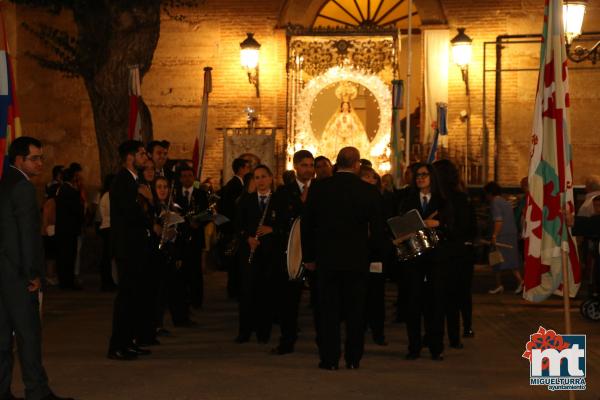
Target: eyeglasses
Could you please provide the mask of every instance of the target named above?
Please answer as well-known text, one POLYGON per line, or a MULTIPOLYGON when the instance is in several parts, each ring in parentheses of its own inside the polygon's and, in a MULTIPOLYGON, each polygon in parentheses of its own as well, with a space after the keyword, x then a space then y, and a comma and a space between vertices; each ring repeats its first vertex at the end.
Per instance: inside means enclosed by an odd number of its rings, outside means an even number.
POLYGON ((25 160, 29 160, 33 162, 44 161, 44 156, 42 155, 32 155, 34 156, 29 156, 25 157, 25 160))
POLYGON ((431 175, 428 173, 417 173, 416 176, 416 178, 423 178, 428 177, 431 175))

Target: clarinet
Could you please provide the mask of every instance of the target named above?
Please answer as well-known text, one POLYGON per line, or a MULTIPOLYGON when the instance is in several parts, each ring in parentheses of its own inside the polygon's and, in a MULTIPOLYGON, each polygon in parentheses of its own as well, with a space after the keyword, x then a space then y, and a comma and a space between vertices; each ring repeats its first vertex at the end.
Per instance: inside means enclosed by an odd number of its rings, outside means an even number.
MULTIPOLYGON (((269 196, 266 201, 264 210, 260 220, 258 226, 259 227, 263 225, 267 215, 268 210, 271 197, 272 196, 269 196)), ((248 265, 252 264, 255 252, 255 249, 251 249, 248 260, 248 265)), ((255 236, 255 239, 258 239, 258 232, 255 236)))

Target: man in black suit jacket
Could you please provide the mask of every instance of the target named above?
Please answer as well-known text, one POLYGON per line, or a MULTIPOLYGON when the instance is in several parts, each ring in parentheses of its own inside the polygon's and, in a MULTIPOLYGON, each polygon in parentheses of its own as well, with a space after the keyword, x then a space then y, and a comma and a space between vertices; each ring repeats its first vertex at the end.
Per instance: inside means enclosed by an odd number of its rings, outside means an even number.
POLYGON ((75 289, 74 272, 77 253, 77 247, 78 237, 81 233, 84 220, 84 208, 79 189, 75 186, 75 169, 67 168, 63 173, 63 183, 58 190, 56 200, 56 220, 57 256, 57 270, 59 279, 60 287, 64 289, 75 289))
POLYGON ((60 399, 50 391, 46 373, 42 365, 41 346, 41 325, 39 315, 39 301, 38 294, 44 274, 44 259, 40 223, 40 217, 35 190, 28 178, 41 174, 43 160, 41 143, 36 139, 29 137, 19 137, 11 145, 9 152, 9 167, 5 168, 0 183, 0 399, 16 399, 11 393, 11 386, 13 362, 13 331, 15 334, 27 399, 40 400, 60 399))
POLYGON ((346 334, 345 359, 347 367, 351 369, 358 368, 363 353, 364 343, 364 317, 370 257, 381 260, 381 248, 369 248, 369 243, 379 246, 384 242, 383 217, 379 195, 375 187, 361 180, 357 175, 360 169, 360 154, 356 148, 348 147, 341 149, 337 158, 338 172, 331 177, 315 182, 308 195, 306 211, 302 223, 302 241, 303 259, 308 270, 318 269, 319 304, 321 312, 321 319, 319 351, 321 360, 319 367, 325 369, 337 369, 340 355, 340 317, 342 313, 346 319, 346 334))
POLYGON ((304 213, 306 199, 315 173, 314 162, 314 156, 307 150, 300 150, 294 154, 293 161, 295 176, 294 181, 279 188, 277 192, 275 208, 276 214, 276 223, 281 239, 281 247, 279 251, 280 259, 280 265, 275 277, 276 293, 281 331, 280 344, 272 350, 272 354, 281 355, 293 352, 297 337, 298 323, 298 311, 303 285, 302 280, 290 281, 287 269, 287 244, 293 222, 304 213))
MULTIPOLYGON (((195 222, 188 219, 184 224, 180 225, 184 241, 183 248, 183 272, 186 277, 186 284, 188 287, 189 297, 192 307, 197 308, 201 308, 203 304, 203 277, 202 254, 205 245, 204 238, 204 228, 206 222, 195 222)), ((180 187, 177 191, 176 201, 182 208, 183 215, 193 214, 204 211, 208 209, 208 200, 205 192, 194 187, 195 178, 193 169, 187 165, 179 167, 179 173, 180 187)))
POLYGON ((118 290, 114 305, 112 334, 109 345, 108 358, 119 360, 129 360, 143 354, 149 354, 148 350, 139 349, 134 343, 135 332, 140 329, 141 321, 140 286, 143 270, 148 261, 150 233, 151 224, 148 215, 138 201, 138 194, 150 198, 149 189, 144 185, 138 185, 137 169, 142 167, 147 160, 146 152, 142 143, 135 140, 129 140, 119 145, 119 153, 123 166, 114 179, 110 192, 111 236, 113 255, 117 264, 118 280, 118 290))
MULTIPOLYGON (((241 158, 236 158, 232 164, 234 175, 221 190, 221 199, 219 205, 219 213, 227 217, 231 221, 220 226, 222 237, 220 245, 222 251, 229 246, 234 239, 234 228, 236 224, 235 220, 237 213, 237 201, 244 189, 244 176, 251 171, 251 166, 249 161, 241 158)), ((237 253, 225 260, 228 276, 227 290, 229 298, 234 298, 238 297, 240 281, 237 265, 237 253)))

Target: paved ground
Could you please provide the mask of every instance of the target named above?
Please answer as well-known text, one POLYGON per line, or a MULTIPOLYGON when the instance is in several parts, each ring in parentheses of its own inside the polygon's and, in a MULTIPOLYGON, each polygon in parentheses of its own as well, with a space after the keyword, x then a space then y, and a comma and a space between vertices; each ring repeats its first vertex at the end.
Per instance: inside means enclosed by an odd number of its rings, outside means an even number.
MULTIPOLYGON (((465 350, 447 350, 445 361, 438 363, 425 358, 415 361, 405 361, 406 337, 404 325, 390 323, 386 325, 389 347, 378 347, 367 341, 366 353, 360 370, 329 372, 318 369, 306 292, 301 311, 302 334, 295 354, 278 357, 267 354, 272 345, 265 346, 254 343, 238 345, 231 342, 236 333, 236 305, 225 299, 225 280, 222 272, 207 275, 207 297, 205 309, 193 317, 201 324, 197 329, 175 329, 176 337, 162 340, 162 345, 153 348, 154 354, 148 358, 131 362, 115 362, 105 358, 113 295, 100 293, 92 289, 77 293, 64 293, 54 290, 48 293, 45 300, 44 327, 44 361, 54 389, 58 394, 74 396, 78 399, 309 399, 555 399, 568 399, 567 393, 552 393, 541 387, 529 387, 529 363, 521 357, 526 341, 539 325, 563 332, 561 303, 556 298, 541 304, 530 304, 511 294, 491 296, 483 292, 492 282, 487 272, 478 271, 476 280, 479 293, 475 294, 474 317, 475 339, 465 339, 465 350)), ((582 320, 576 308, 580 302, 575 300, 573 311, 574 333, 587 334, 587 391, 578 393, 577 399, 600 399, 600 324, 582 320)), ((15 377, 14 392, 23 394, 18 371, 15 377)), ((391 311, 394 293, 392 286, 388 287, 388 304, 391 311)))

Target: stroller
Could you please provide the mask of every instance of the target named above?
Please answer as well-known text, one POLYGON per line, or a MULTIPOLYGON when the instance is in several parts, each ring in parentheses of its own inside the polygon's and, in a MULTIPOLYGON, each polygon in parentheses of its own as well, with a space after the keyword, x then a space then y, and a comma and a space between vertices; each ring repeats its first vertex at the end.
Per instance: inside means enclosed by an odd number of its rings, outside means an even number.
POLYGON ((590 261, 590 274, 589 279, 591 296, 580 305, 580 312, 584 318, 594 321, 600 321, 600 295, 599 291, 600 285, 600 242, 599 238, 593 238, 588 241, 589 246, 587 248, 590 261))

